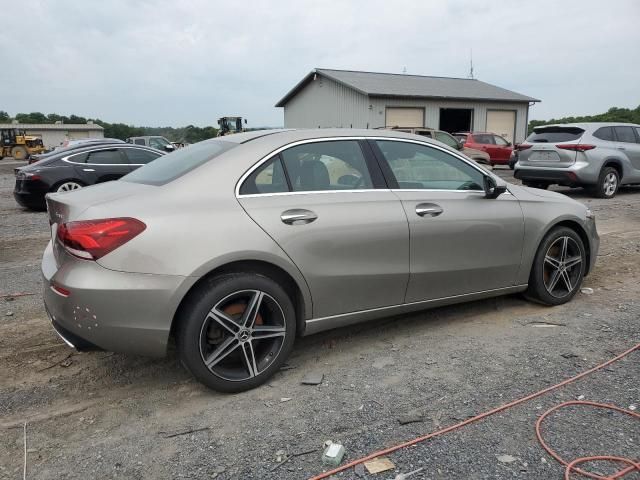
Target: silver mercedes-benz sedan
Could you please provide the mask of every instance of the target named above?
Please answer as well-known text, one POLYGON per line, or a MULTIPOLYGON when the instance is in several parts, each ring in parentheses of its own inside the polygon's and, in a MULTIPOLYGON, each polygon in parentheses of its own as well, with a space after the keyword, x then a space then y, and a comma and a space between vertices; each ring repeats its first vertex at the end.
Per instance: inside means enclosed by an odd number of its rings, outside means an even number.
POLYGON ((168 154, 118 180, 67 193, 48 194, 47 200, 52 236, 42 260, 45 305, 55 329, 71 347, 163 356, 170 338, 174 338, 180 360, 199 381, 216 390, 228 392, 246 390, 263 383, 280 368, 291 351, 296 337, 371 319, 433 307, 518 292, 535 301, 554 306, 571 300, 595 262, 599 241, 593 215, 585 206, 561 194, 509 185, 457 151, 431 139, 395 131, 342 129, 256 131, 205 141, 168 154))

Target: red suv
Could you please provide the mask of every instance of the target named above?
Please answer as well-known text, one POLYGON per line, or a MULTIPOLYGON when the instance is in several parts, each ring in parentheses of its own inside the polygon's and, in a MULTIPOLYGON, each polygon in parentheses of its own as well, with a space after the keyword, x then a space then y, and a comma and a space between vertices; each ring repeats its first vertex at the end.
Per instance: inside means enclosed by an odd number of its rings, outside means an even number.
POLYGON ((508 165, 511 154, 513 150, 512 144, 502 137, 493 133, 483 132, 459 132, 454 134, 458 139, 462 141, 465 147, 483 151, 490 155, 490 163, 492 166, 496 164, 503 165, 508 165))

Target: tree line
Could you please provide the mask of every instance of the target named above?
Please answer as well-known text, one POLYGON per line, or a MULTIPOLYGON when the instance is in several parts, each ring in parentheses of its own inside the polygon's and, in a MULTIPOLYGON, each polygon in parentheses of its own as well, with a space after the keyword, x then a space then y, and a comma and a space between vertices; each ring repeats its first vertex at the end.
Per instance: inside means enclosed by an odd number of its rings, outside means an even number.
POLYGON ((590 122, 620 122, 640 124, 640 105, 634 109, 612 107, 605 113, 587 116, 567 117, 563 117, 558 119, 542 120, 530 120, 528 127, 528 133, 530 134, 536 126, 551 124, 573 123, 590 122))
POLYGON ((138 127, 121 123, 110 123, 102 120, 74 115, 65 116, 53 113, 45 114, 40 112, 22 113, 17 113, 13 118, 5 111, 0 110, 0 123, 8 123, 15 119, 18 123, 33 124, 53 124, 58 121, 70 124, 85 124, 90 121, 104 128, 104 138, 117 138, 123 140, 130 137, 145 135, 161 135, 173 142, 194 143, 217 136, 218 129, 212 126, 200 127, 189 125, 182 127, 138 127))

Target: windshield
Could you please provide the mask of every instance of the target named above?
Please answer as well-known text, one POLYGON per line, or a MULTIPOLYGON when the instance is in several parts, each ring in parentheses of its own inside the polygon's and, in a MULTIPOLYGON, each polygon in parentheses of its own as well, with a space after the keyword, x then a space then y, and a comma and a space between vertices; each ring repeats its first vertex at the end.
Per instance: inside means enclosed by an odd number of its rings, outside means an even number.
POLYGON ((153 148, 162 149, 167 145, 170 145, 170 142, 163 137, 151 137, 149 140, 149 146, 153 148))
POLYGON ((122 180, 135 183, 140 183, 152 185, 163 185, 176 179, 238 145, 230 142, 226 142, 215 139, 201 142, 175 151, 167 155, 162 156, 138 169, 123 177, 122 180))
POLYGON ((583 129, 576 127, 561 127, 555 126, 553 127, 538 127, 534 129, 534 132, 524 141, 531 143, 556 143, 576 140, 580 138, 584 132, 583 129))

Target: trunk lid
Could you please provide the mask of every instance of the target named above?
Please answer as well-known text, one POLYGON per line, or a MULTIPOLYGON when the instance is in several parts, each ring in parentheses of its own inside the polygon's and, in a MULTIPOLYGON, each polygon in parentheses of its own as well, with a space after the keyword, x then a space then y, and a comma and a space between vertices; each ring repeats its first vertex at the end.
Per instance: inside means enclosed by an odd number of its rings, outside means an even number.
POLYGON ((585 130, 579 127, 573 126, 552 125, 546 126, 536 127, 533 132, 518 148, 518 160, 520 165, 525 166, 547 167, 554 168, 565 168, 575 163, 578 151, 562 149, 558 147, 559 145, 580 143, 585 130))

